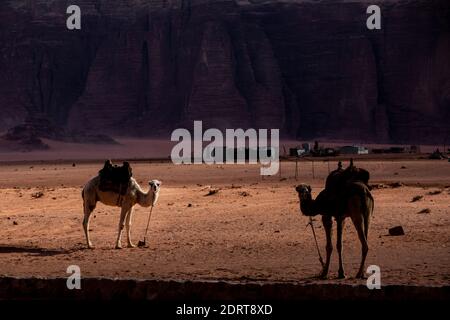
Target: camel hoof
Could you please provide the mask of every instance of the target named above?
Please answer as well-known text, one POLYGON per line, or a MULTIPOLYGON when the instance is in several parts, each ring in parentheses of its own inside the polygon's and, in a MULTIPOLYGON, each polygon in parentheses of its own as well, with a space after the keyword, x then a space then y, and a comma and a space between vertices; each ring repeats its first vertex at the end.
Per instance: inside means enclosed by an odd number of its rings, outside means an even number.
POLYGON ((137 245, 130 243, 128 244, 128 248, 136 248, 137 246, 137 245))
POLYGON ((362 272, 358 272, 356 276, 357 279, 366 279, 366 278, 362 272))
POLYGON ((122 249, 122 246, 121 245, 117 245, 116 244, 115 249, 122 249))
POLYGON ((338 275, 338 279, 346 279, 346 275, 343 273, 339 273, 338 275))
POLYGON ((91 245, 88 245, 88 249, 92 250, 95 249, 95 246, 91 245))
POLYGON ((328 278, 328 273, 323 272, 319 274, 318 278, 322 280, 327 280, 328 278))

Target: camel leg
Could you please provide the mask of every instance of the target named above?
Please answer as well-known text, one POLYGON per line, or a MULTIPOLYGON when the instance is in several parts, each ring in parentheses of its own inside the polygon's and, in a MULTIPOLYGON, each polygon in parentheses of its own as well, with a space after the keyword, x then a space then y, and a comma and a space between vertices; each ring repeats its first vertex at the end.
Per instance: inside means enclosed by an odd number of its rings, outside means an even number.
POLYGON ((320 275, 320 278, 325 279, 327 278, 330 262, 330 260, 333 248, 332 243, 332 217, 330 216, 323 215, 322 218, 322 222, 325 230, 326 236, 326 261, 322 271, 320 275))
POLYGON ((84 199, 84 205, 83 203, 84 211, 83 228, 84 230, 87 243, 89 249, 93 249, 94 247, 90 239, 89 232, 89 228, 90 218, 91 214, 95 208, 96 204, 94 203, 89 203, 87 199, 84 199))
POLYGON ((124 228, 125 224, 125 220, 130 208, 126 207, 122 207, 121 209, 121 213, 120 218, 118 229, 118 235, 115 248, 117 249, 121 249, 122 247, 121 242, 122 232, 124 228))
POLYGON ((343 279, 345 278, 345 274, 343 266, 342 250, 343 248, 342 240, 343 236, 344 218, 339 218, 335 221, 337 221, 337 248, 339 259, 339 264, 338 277, 339 279, 343 279))
POLYGON ((370 213, 369 211, 368 215, 364 216, 364 232, 366 240, 367 242, 368 240, 368 236, 370 220, 370 213))
POLYGON ((353 223, 355 226, 362 248, 362 255, 360 267, 358 272, 356 276, 356 278, 364 278, 364 267, 365 261, 368 251, 368 245, 363 226, 363 216, 361 215, 353 215, 352 218, 353 223))
POLYGON ((131 238, 131 226, 132 222, 133 208, 131 208, 128 213, 127 215, 126 222, 127 233, 128 245, 129 248, 133 248, 137 246, 136 245, 132 243, 131 238))

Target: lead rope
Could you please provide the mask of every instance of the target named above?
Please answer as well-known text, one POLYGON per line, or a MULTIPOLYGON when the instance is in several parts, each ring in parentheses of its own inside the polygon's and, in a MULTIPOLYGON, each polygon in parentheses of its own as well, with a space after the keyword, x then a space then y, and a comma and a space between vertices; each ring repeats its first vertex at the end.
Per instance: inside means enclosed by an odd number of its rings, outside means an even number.
POLYGON ((309 220, 310 220, 306 227, 308 227, 308 225, 310 225, 312 230, 316 246, 317 251, 319 256, 319 260, 321 264, 322 267, 324 267, 324 263, 321 255, 317 240, 314 227, 313 222, 314 221, 310 215, 309 220))
POLYGON ((146 238, 148 230, 151 217, 153 208, 153 206, 152 204, 149 215, 146 229, 144 237, 144 243, 146 242, 146 238))

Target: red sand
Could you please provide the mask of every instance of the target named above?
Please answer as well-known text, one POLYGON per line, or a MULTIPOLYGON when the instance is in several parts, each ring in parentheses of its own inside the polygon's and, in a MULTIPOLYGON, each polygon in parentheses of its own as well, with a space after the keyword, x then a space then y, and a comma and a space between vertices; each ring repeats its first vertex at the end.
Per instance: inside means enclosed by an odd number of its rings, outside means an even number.
MULTIPOLYGON (((150 248, 113 250, 120 209, 99 205, 94 213, 91 236, 97 250, 87 250, 81 225, 82 217, 81 186, 98 171, 102 163, 78 164, 75 168, 70 164, 13 164, 0 166, 0 275, 65 277, 67 265, 79 264, 83 276, 191 280, 195 279, 317 282, 313 277, 321 271, 311 232, 306 226, 308 219, 300 215, 298 201, 294 186, 301 182, 312 183, 314 195, 322 189, 328 170, 328 164, 319 160, 315 165, 316 179, 312 179, 311 162, 301 162, 299 180, 294 179, 294 163, 282 162, 281 176, 262 179, 259 175, 259 167, 230 165, 217 166, 195 165, 187 166, 141 163, 133 164, 135 176, 145 189, 147 180, 159 179, 163 182, 160 200, 154 211, 150 228, 150 248), (221 189, 216 195, 206 196, 210 187, 221 189), (44 196, 35 200, 31 194, 42 190, 44 196)), ((383 284, 449 285, 450 275, 450 163, 443 161, 399 161, 369 161, 356 163, 372 172, 372 183, 399 181, 405 183, 404 187, 373 190, 375 210, 369 233, 369 250, 367 265, 374 264, 381 266, 383 284), (402 224, 406 232, 405 236, 393 237, 387 236, 388 228, 402 224), (424 195, 421 201, 410 202, 415 195, 424 195), (432 210, 430 214, 418 214, 424 208, 432 210), (435 195, 430 195, 430 191, 442 191, 435 195)), ((348 279, 337 281, 337 254, 334 250, 329 283, 362 283, 354 278, 360 258, 360 245, 350 220, 347 220, 344 236, 344 261, 348 279)), ((136 207, 133 229, 133 239, 136 243, 144 233, 148 209, 136 207)), ((324 254, 324 241, 323 228, 317 230, 321 249, 324 254)), ((331 168, 336 167, 336 162, 330 162, 331 168)))

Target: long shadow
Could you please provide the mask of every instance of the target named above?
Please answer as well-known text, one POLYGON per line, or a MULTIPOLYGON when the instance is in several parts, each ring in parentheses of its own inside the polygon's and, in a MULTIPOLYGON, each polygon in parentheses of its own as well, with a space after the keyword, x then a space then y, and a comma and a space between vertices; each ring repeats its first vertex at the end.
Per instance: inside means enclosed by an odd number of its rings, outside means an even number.
POLYGON ((0 245, 0 254, 5 253, 26 253, 34 255, 43 256, 52 256, 64 254, 69 254, 78 251, 83 250, 82 248, 62 249, 51 249, 36 247, 22 246, 0 245))

